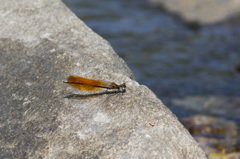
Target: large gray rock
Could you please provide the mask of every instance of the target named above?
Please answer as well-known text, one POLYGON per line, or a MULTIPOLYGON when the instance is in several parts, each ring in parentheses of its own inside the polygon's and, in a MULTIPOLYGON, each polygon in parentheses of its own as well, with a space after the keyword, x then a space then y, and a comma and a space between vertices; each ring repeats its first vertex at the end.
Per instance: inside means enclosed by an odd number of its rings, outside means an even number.
POLYGON ((240 14, 240 1, 238 0, 149 0, 152 4, 156 5, 160 5, 164 7, 165 9, 169 11, 177 14, 181 16, 185 21, 190 22, 197 22, 201 24, 211 24, 223 21, 227 19, 227 18, 231 18, 236 16, 240 14))
POLYGON ((205 154, 188 132, 177 119, 147 87, 138 84, 134 79, 133 75, 123 60, 118 57, 108 43, 90 29, 80 20, 59 0, 43 0, 39 1, 23 0, 19 1, 11 0, 0 0, 0 77, 1 81, 0 88, 1 99, 0 104, 0 158, 48 158, 55 159, 78 158, 172 158, 205 158, 205 154), (127 87, 126 93, 108 94, 86 98, 69 99, 64 97, 74 93, 81 94, 82 92, 62 83, 69 75, 77 75, 95 79, 99 79, 121 83, 126 82, 127 87))

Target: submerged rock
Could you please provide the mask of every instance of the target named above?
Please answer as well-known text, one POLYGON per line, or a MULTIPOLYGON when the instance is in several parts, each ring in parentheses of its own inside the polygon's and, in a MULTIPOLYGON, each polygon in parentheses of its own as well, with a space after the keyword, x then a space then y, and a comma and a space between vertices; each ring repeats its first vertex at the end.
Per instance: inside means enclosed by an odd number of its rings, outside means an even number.
POLYGON ((238 130, 239 128, 235 122, 233 121, 215 117, 203 115, 192 115, 194 116, 180 118, 180 120, 183 124, 189 131, 200 144, 201 146, 208 155, 213 155, 213 153, 218 153, 222 155, 226 154, 230 154, 234 152, 238 152, 239 150, 238 146, 240 142, 240 139, 238 130), (224 154, 220 153, 224 152, 224 154))
POLYGON ((227 0, 229 1, 223 0, 200 0, 202 1, 196 0, 190 0, 192 1, 186 0, 148 0, 154 5, 159 5, 163 7, 167 10, 171 12, 181 16, 185 21, 190 22, 195 22, 201 24, 212 24, 223 21, 229 18, 235 17, 240 15, 240 1, 236 0, 227 0))
POLYGON ((175 106, 182 107, 186 109, 198 112, 203 112, 206 114, 222 116, 236 120, 240 120, 240 115, 239 117, 240 111, 240 106, 239 108, 240 102, 240 97, 217 96, 188 96, 184 98, 182 98, 172 99, 171 103, 175 106))

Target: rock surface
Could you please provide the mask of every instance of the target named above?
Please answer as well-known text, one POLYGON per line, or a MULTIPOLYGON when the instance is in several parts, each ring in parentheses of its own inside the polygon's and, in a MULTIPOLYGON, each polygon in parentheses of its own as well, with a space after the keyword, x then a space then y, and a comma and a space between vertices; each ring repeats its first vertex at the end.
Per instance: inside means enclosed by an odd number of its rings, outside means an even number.
POLYGON ((149 0, 153 5, 160 5, 170 12, 175 13, 181 16, 185 21, 190 22, 197 22, 201 24, 211 24, 223 21, 227 19, 227 18, 231 18, 239 15, 240 13, 240 1, 238 0, 200 0, 149 0))
POLYGON ((202 158, 206 158, 203 151, 177 119, 147 87, 140 85, 134 80, 134 76, 123 60, 118 57, 108 43, 90 29, 80 20, 59 0, 48 0, 36 1, 24 0, 20 1, 8 0, 10 1, 0 0, 0 73, 0 92, 1 96, 0 105, 0 158, 48 158, 55 159, 78 158, 172 158, 202 158), (109 94, 83 99, 69 99, 64 97, 70 94, 85 93, 61 83, 70 75, 76 75, 120 83, 126 82, 127 88, 125 93, 109 94))

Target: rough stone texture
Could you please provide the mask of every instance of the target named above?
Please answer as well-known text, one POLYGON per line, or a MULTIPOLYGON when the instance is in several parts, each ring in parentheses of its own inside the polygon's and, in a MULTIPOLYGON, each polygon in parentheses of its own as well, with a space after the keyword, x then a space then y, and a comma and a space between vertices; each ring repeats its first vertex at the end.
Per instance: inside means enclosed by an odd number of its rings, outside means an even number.
POLYGON ((0 86, 0 158, 48 158, 55 159, 78 158, 160 158, 183 158, 205 158, 205 154, 195 141, 177 119, 147 87, 140 85, 133 80, 134 76, 122 59, 115 54, 109 43, 93 32, 67 8, 60 0, 43 0, 39 1, 23 0, 19 1, 11 0, 0 0, 0 77, 1 81, 0 86), (82 92, 62 83, 69 75, 77 75, 97 79, 112 81, 119 83, 126 82, 127 88, 126 93, 110 94, 83 99, 68 99, 64 97, 70 94, 82 92), (154 126, 150 126, 150 121, 154 126))
POLYGON ((197 22, 201 24, 211 24, 223 21, 227 19, 227 18, 231 18, 235 16, 240 14, 240 1, 238 0, 149 0, 152 4, 156 5, 160 5, 164 7, 165 9, 169 11, 177 14, 181 16, 185 21, 190 22, 197 22))

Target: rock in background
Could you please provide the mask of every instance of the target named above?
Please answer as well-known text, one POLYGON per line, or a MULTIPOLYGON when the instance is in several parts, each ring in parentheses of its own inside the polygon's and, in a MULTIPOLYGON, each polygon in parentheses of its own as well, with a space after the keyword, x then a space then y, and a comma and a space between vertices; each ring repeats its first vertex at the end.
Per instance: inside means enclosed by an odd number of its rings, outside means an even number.
POLYGON ((240 15, 240 1, 238 0, 186 0, 149 0, 153 5, 158 6, 159 5, 165 8, 166 10, 181 16, 184 20, 191 23, 192 22, 196 22, 200 24, 212 24, 223 21, 229 18, 235 17, 240 15))
POLYGON ((7 1, 1 0, 0 11, 0 77, 1 81, 0 88, 1 97, 0 104, 0 158, 54 158, 58 159, 75 158, 172 158, 205 158, 205 154, 188 132, 177 119, 147 87, 140 85, 134 80, 134 76, 123 60, 119 58, 108 43, 90 29, 80 20, 59 0, 51 0, 33 1, 27 0, 17 1, 11 0, 7 1), (110 94, 83 99, 73 99, 63 98, 70 94, 84 93, 74 89, 62 83, 69 75, 77 75, 85 77, 121 83, 125 82, 127 86, 126 93, 110 94))

